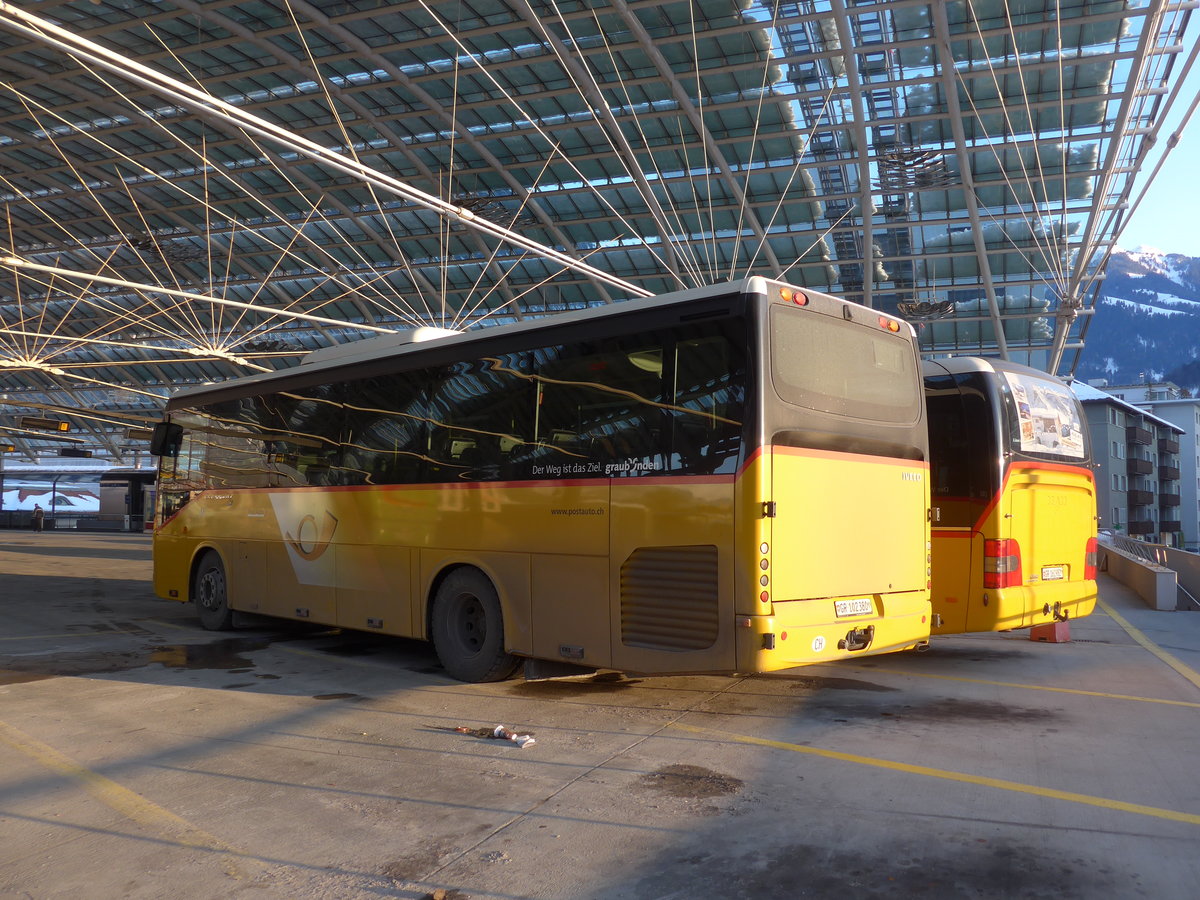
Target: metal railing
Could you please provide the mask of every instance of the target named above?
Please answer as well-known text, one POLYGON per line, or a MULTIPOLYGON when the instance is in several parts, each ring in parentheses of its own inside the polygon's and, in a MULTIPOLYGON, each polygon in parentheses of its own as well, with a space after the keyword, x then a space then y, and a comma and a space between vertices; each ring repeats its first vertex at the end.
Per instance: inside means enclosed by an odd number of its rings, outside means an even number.
MULTIPOLYGON (((1102 542, 1110 545, 1126 554, 1144 562, 1175 571, 1174 567, 1170 565, 1168 550, 1174 549, 1165 545, 1135 540, 1123 535, 1107 535, 1102 538, 1102 542)), ((1176 608, 1185 609, 1190 604, 1191 608, 1200 609, 1200 601, 1185 586, 1177 582, 1178 596, 1183 603, 1176 608)))
POLYGON ((1164 545, 1135 540, 1123 535, 1109 535, 1103 538, 1104 542, 1129 555, 1146 562, 1168 568, 1166 552, 1168 548, 1164 545))

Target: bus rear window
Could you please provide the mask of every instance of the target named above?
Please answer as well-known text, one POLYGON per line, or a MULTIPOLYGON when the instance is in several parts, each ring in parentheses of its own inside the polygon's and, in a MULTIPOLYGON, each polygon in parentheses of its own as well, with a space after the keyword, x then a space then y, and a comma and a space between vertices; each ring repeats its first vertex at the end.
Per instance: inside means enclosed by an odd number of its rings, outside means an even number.
POLYGON ((1001 371, 1000 376, 1000 387, 1006 403, 1006 427, 1009 444, 1012 450, 1028 455, 1081 460, 1087 456, 1087 441, 1084 431, 1080 406, 1071 389, 1064 383, 1037 378, 1024 373, 1001 371))
POLYGON ((784 401, 814 410, 860 419, 898 423, 913 423, 920 417, 922 388, 911 341, 906 338, 857 323, 774 305, 770 315, 772 380, 776 391, 784 401))

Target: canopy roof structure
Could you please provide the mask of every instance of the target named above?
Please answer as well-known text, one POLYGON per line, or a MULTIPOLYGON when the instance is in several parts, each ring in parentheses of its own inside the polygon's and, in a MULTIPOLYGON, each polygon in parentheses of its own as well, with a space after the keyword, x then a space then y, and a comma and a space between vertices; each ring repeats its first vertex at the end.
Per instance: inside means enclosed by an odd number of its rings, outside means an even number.
POLYGON ((763 273, 909 317, 929 354, 982 352, 1069 374, 1083 345, 1105 259, 1148 178, 1152 147, 1170 145, 1163 118, 1193 103, 1179 88, 1200 46, 1188 2, 1151 0, 691 0, 403 0, 89 0, 0 3, 0 444, 31 460, 68 448, 127 464, 173 388, 293 365, 309 350, 416 325, 466 329, 763 273), (70 422, 67 434, 21 425, 30 416, 70 422))

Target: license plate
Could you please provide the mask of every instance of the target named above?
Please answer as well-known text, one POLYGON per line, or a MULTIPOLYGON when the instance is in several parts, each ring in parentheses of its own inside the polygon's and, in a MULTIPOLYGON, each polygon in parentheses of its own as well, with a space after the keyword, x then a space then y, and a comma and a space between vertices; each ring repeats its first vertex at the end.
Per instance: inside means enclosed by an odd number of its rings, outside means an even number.
POLYGON ((1043 581, 1056 580, 1060 580, 1064 578, 1064 566, 1044 566, 1041 571, 1041 577, 1043 581))
POLYGON ((856 599, 841 600, 835 601, 835 611, 837 617, 853 616, 870 614, 874 612, 873 601, 869 598, 854 598, 856 599))

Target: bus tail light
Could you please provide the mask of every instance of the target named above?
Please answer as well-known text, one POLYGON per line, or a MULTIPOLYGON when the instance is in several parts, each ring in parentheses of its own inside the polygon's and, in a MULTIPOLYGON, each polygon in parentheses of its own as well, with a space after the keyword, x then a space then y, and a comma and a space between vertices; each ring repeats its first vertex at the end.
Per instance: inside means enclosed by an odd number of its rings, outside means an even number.
POLYGON ((1086 546, 1085 557, 1085 565, 1084 576, 1085 580, 1096 580, 1097 576, 1098 562, 1098 542, 1096 536, 1088 539, 1086 546))
POLYGON ((989 540, 984 541, 984 588, 993 589, 1020 586, 1022 581, 1020 547, 1015 539, 989 540))

